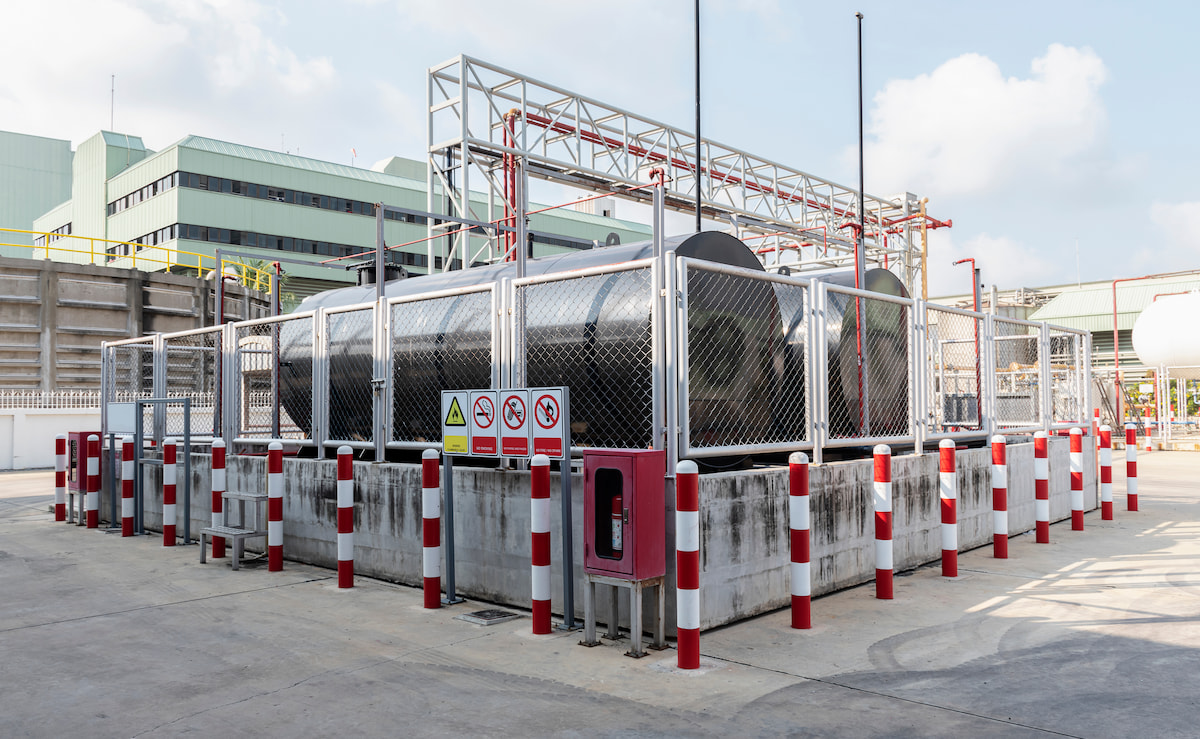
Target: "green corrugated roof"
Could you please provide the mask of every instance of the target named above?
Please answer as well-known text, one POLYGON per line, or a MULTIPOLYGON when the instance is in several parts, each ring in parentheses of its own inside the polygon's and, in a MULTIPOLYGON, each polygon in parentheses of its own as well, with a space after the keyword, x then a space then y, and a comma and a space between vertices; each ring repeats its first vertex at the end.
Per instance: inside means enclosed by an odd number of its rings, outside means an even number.
POLYGON ((355 167, 211 139, 193 135, 189 135, 175 144, 174 146, 272 164, 303 170, 368 181, 379 184, 424 189, 426 182, 355 167))
MULTIPOLYGON (((1093 284, 1077 288, 1068 288, 1030 316, 1030 320, 1042 321, 1093 332, 1112 329, 1113 296, 1111 283, 1093 284)), ((1137 317, 1154 299, 1156 295, 1196 290, 1200 290, 1200 275, 1185 275, 1177 277, 1142 280, 1117 284, 1117 328, 1123 330, 1132 329, 1137 317)))
POLYGON ((118 146, 136 151, 141 150, 145 151, 146 149, 142 140, 139 136, 130 135, 101 130, 100 134, 107 145, 118 146))

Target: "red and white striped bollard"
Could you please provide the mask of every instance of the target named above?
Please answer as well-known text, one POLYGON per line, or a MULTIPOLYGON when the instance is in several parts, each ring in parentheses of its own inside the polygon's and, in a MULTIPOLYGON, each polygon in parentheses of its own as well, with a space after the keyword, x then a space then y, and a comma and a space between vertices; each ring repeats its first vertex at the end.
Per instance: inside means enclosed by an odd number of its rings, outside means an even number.
POLYGON ((681 669, 698 669, 700 664, 699 634, 700 628, 700 594, 699 590, 700 538, 698 503, 698 467, 692 460, 681 460, 676 466, 676 538, 677 644, 677 667, 681 669))
POLYGON ((1144 451, 1148 453, 1153 451, 1153 436, 1155 428, 1155 424, 1152 422, 1147 422, 1145 429, 1145 446, 1144 451))
POLYGON ((547 455, 539 454, 533 457, 530 463, 531 479, 531 549, 532 633, 537 634, 551 634, 551 594, 550 489, 549 459, 547 455))
POLYGON ((1136 426, 1131 423, 1125 424, 1126 442, 1125 447, 1126 469, 1127 511, 1138 512, 1137 467, 1137 451, 1136 426))
POLYGON ((1009 532, 1007 490, 1006 438, 998 434, 991 439, 992 463, 993 544, 994 558, 1004 559, 1008 558, 1008 533, 1009 532))
POLYGON ((423 584, 424 608, 433 609, 441 607, 441 569, 440 522, 441 510, 439 453, 434 449, 426 449, 422 456, 422 505, 423 527, 423 584))
POLYGON ((1050 543, 1049 532, 1049 477, 1048 438, 1045 431, 1037 431, 1034 435, 1035 516, 1035 537, 1036 543, 1046 544, 1050 543))
POLYGON ((268 450, 267 499, 268 534, 267 538, 268 550, 268 571, 283 571, 283 491, 284 483, 282 469, 282 444, 278 441, 269 443, 268 450))
POLYGON ((163 443, 163 546, 176 546, 176 523, 177 443, 174 438, 166 438, 163 443))
POLYGON ((66 500, 66 472, 67 450, 67 437, 63 435, 57 435, 55 441, 55 521, 67 521, 66 500))
POLYGON ((351 588, 354 584, 354 562, 353 549, 354 527, 353 488, 353 464, 352 449, 346 444, 337 449, 337 482, 336 486, 337 508, 337 567, 339 588, 351 588))
POLYGON ((99 520, 99 501, 101 484, 100 469, 100 436, 92 434, 87 437, 86 446, 87 451, 86 468, 86 485, 85 506, 86 528, 98 528, 99 520))
POLYGON ((893 574, 892 501, 891 449, 883 444, 874 447, 873 452, 874 471, 873 492, 873 504, 875 524, 876 583, 876 599, 893 599, 893 574))
MULTIPOLYGON (((220 437, 213 439, 212 446, 211 497, 211 526, 216 527, 224 525, 223 504, 223 496, 226 491, 226 444, 220 437)), ((225 537, 212 536, 212 558, 220 558, 225 556, 225 537)))
POLYGON ((811 629, 811 594, 810 533, 811 523, 809 473, 809 458, 804 452, 797 452, 789 455, 789 510, 790 528, 792 629, 811 629))
POLYGON ((134 438, 131 434, 121 438, 121 523, 122 537, 129 537, 134 536, 134 438))
POLYGON ((939 491, 941 515, 942 549, 942 576, 947 577, 957 577, 957 498, 956 445, 953 440, 946 439, 939 442, 939 491))
POLYGON ((1069 463, 1072 531, 1084 531, 1083 461, 1082 428, 1075 427, 1070 429, 1070 448, 1069 463))
POLYGON ((1104 425, 1099 428, 1099 472, 1101 507, 1102 520, 1113 520, 1112 487, 1112 451, 1111 436, 1112 430, 1110 426, 1104 425))

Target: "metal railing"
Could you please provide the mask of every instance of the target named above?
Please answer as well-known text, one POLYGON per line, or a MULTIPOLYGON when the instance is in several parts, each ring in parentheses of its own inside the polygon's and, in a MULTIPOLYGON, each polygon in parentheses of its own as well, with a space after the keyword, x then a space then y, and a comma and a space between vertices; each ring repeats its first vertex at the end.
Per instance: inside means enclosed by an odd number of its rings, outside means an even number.
MULTIPOLYGON (((277 439, 327 455, 329 446, 345 444, 364 450, 417 449, 440 445, 440 390, 560 385, 570 387, 572 447, 664 447, 670 458, 724 458, 811 448, 818 463, 824 449, 882 443, 919 446, 941 438, 974 438, 1090 424, 1090 337, 1084 332, 843 287, 817 278, 786 276, 674 256, 667 250, 662 256, 592 269, 531 277, 104 344, 102 373, 103 401, 185 396, 193 398, 193 433, 201 438, 215 433, 249 447, 277 439)), ((172 419, 153 409, 154 436, 177 432, 172 419)))

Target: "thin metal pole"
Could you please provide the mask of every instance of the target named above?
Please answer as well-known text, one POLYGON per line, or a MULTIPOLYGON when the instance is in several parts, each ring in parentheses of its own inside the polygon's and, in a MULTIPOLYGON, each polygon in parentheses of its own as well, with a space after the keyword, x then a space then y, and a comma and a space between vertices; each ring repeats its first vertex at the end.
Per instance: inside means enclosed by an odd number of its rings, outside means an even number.
POLYGON ((384 231, 384 209, 383 202, 375 203, 376 217, 376 251, 375 256, 376 288, 377 299, 385 298, 385 265, 384 252, 385 248, 384 231))
MULTIPOLYGON (((565 457, 560 464, 561 498, 561 536, 563 555, 562 575, 563 579, 563 620, 561 628, 565 630, 575 629, 574 608, 573 519, 570 446, 568 433, 568 442, 565 448, 565 457)), ((563 387, 563 407, 561 411, 565 425, 569 429, 570 417, 569 388, 563 387)))
POLYGON ((701 89, 700 66, 700 0, 695 0, 694 6, 695 28, 695 117, 696 139, 695 172, 696 201, 695 212, 695 229, 698 234, 701 230, 701 202, 702 198, 701 177, 701 89))
POLYGON ((185 545, 190 543, 190 513, 191 491, 191 444, 190 421, 190 399, 185 399, 184 458, 184 482, 183 486, 184 500, 184 541, 185 545))
POLYGON ((858 22, 858 122, 859 156, 859 230, 856 246, 855 264, 856 268, 855 285, 856 289, 862 289, 865 278, 865 206, 864 181, 863 84, 862 37, 862 23, 864 16, 859 11, 856 15, 858 22))
POLYGON ((444 536, 445 542, 446 576, 445 580, 446 596, 443 602, 447 604, 454 604, 464 602, 463 598, 457 596, 455 589, 455 541, 454 518, 454 488, 453 475, 454 471, 453 456, 445 455, 443 463, 444 478, 443 483, 443 514, 445 521, 445 529, 444 536))

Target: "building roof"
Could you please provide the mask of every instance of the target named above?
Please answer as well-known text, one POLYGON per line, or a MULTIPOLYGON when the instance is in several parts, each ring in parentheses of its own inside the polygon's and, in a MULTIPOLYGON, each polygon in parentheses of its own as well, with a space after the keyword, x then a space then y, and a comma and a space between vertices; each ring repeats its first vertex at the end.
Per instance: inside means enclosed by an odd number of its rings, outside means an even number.
POLYGON ((426 182, 391 174, 288 154, 193 135, 189 135, 177 142, 173 146, 229 156, 303 170, 369 181, 385 185, 424 188, 426 182))
MULTIPOLYGON (((1068 288, 1033 314, 1029 319, 1095 332, 1113 329, 1113 301, 1112 282, 1086 284, 1080 287, 1068 288)), ((1159 295, 1200 290, 1200 273, 1173 277, 1149 279, 1118 283, 1116 292, 1117 306, 1117 328, 1121 330, 1132 329, 1137 317, 1159 295)))

